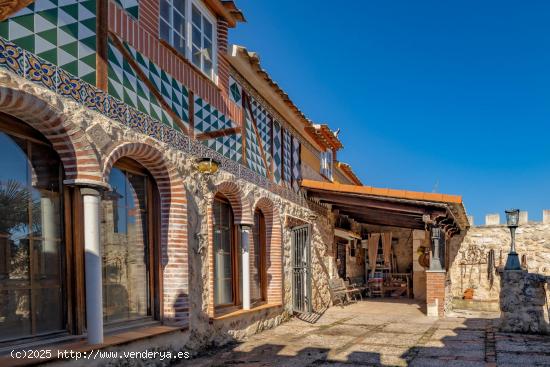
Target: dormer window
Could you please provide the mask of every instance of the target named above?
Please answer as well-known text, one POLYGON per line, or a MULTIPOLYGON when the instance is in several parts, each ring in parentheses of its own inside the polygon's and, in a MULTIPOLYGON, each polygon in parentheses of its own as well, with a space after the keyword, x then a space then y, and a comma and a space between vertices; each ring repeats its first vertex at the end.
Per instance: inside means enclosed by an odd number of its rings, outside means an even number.
POLYGON ((332 181, 333 179, 333 153, 330 149, 323 152, 321 152, 321 162, 320 173, 326 178, 332 181))
POLYGON ((176 51, 189 60, 195 66, 211 79, 215 81, 216 77, 216 25, 215 16, 210 13, 199 1, 189 0, 160 0, 160 11, 159 30, 160 38, 173 47, 176 51))

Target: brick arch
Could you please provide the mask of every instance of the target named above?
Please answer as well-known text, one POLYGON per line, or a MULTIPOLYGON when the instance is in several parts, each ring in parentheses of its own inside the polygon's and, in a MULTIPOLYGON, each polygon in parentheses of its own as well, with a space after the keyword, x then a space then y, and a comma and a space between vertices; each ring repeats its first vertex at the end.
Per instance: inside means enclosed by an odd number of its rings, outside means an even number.
POLYGON ((104 161, 103 168, 103 177, 106 183, 113 166, 120 158, 125 157, 131 158, 143 165, 153 177, 157 186, 160 198, 160 216, 161 254, 163 269, 163 303, 164 319, 184 326, 188 321, 188 254, 187 231, 187 204, 186 191, 182 180, 173 164, 167 160, 162 152, 155 147, 146 143, 123 143, 112 150, 104 161))
POLYGON ((282 231, 281 216, 279 210, 269 198, 261 197, 253 207, 260 210, 264 216, 266 227, 266 239, 267 273, 268 277, 267 292, 267 303, 282 303, 283 297, 283 273, 282 258, 283 254, 282 243, 282 231))
POLYGON ((67 183, 103 185, 99 161, 95 151, 85 135, 84 131, 62 112, 60 108, 45 100, 24 90, 0 85, 0 111, 20 119, 41 133, 50 141, 61 160, 64 168, 65 178, 67 183))
POLYGON ((235 182, 225 181, 217 185, 217 193, 224 195, 229 201, 232 207, 234 216, 234 220, 235 224, 253 224, 253 220, 252 213, 249 202, 242 192, 239 186, 235 182))

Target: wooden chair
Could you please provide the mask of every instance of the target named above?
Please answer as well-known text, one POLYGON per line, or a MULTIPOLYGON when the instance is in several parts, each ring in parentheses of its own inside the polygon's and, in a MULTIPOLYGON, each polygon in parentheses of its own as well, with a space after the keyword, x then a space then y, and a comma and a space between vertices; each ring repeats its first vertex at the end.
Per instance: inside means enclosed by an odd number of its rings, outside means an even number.
POLYGON ((350 296, 355 298, 356 300, 358 295, 359 297, 362 302, 362 290, 354 285, 350 285, 350 282, 346 280, 345 282, 344 280, 344 284, 350 296))
POLYGON ((343 279, 339 278, 334 278, 329 280, 329 287, 333 304, 336 304, 336 300, 342 305, 351 302, 351 296, 354 292, 348 289, 344 283, 343 279))

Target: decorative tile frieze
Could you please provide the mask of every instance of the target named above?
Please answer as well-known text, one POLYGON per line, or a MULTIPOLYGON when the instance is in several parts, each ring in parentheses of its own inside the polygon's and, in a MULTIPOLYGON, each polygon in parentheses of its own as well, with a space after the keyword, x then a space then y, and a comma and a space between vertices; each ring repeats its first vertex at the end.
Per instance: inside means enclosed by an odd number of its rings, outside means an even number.
POLYGON ((25 75, 27 79, 40 84, 53 91, 56 91, 56 87, 58 83, 57 69, 55 65, 32 54, 28 52, 24 52, 25 75))
POLYGON ((16 45, 12 42, 0 38, 0 67, 4 68, 13 72, 20 76, 23 76, 25 68, 24 54, 22 48, 16 45))

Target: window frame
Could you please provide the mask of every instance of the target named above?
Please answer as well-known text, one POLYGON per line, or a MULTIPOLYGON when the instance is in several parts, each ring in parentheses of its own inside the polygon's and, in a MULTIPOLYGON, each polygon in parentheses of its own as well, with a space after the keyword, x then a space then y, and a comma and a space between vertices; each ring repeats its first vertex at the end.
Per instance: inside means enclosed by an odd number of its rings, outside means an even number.
MULTIPOLYGON (((212 300, 214 307, 215 316, 217 316, 235 311, 242 308, 242 297, 240 285, 242 276, 241 278, 239 263, 239 246, 238 246, 240 238, 238 234, 237 226, 234 222, 234 210, 229 200, 223 195, 218 193, 214 198, 212 205, 215 205, 216 201, 226 204, 231 210, 230 224, 231 255, 232 281, 231 283, 233 295, 233 302, 225 304, 215 304, 216 281, 215 274, 216 262, 216 258, 215 254, 216 244, 214 241, 214 235, 212 235, 212 250, 214 255, 213 258, 211 273, 214 280, 212 292, 214 296, 213 296, 212 300)), ((214 212, 212 209, 212 231, 214 231, 216 227, 214 212)))
MULTIPOLYGON (((77 328, 74 321, 75 309, 73 296, 74 292, 70 269, 71 265, 71 252, 74 251, 72 242, 69 235, 71 228, 67 227, 66 212, 72 208, 72 202, 69 194, 69 188, 64 185, 64 167, 61 158, 50 142, 38 131, 24 122, 16 118, 0 112, 0 132, 4 133, 9 136, 15 137, 25 141, 27 151, 24 153, 27 161, 26 170, 30 170, 33 145, 38 145, 49 148, 57 157, 59 165, 59 173, 58 177, 59 183, 59 239, 59 286, 61 293, 61 302, 60 307, 62 328, 56 330, 37 332, 35 321, 29 320, 31 327, 31 334, 6 338, 0 341, 0 348, 12 346, 23 342, 28 343, 39 342, 53 338, 67 336, 74 333, 77 328)), ((33 286, 34 253, 29 242, 29 285, 23 288, 28 290, 30 295, 29 299, 30 303, 29 312, 34 317, 33 304, 35 302, 32 290, 37 289, 47 289, 33 286)))
MULTIPOLYGON (((171 13, 170 14, 171 19, 168 24, 170 31, 169 40, 165 40, 161 35, 161 22, 164 22, 164 18, 160 14, 160 2, 159 5, 159 17, 158 36, 159 40, 165 42, 179 55, 183 56, 187 62, 202 73, 206 77, 217 85, 218 83, 218 55, 217 32, 217 17, 207 7, 202 1, 194 0, 185 0, 185 12, 184 16, 185 32, 183 36, 185 43, 185 52, 181 53, 179 49, 174 46, 173 37, 174 28, 173 21, 173 4, 174 0, 159 0, 169 3, 171 13), (200 12, 202 17, 206 18, 212 25, 212 75, 208 75, 202 68, 202 55, 201 58, 201 66, 198 66, 193 63, 192 53, 193 45, 193 35, 192 37, 193 27, 192 15, 193 5, 200 12)), ((204 34, 201 28, 201 47, 203 40, 204 34)))
POLYGON ((128 157, 122 157, 112 166, 128 173, 145 177, 146 179, 146 196, 147 238, 148 253, 147 257, 149 265, 147 271, 148 290, 149 298, 147 303, 148 309, 148 315, 125 320, 103 321, 106 330, 115 329, 123 325, 138 325, 152 321, 159 321, 162 317, 162 279, 160 273, 160 213, 160 200, 158 188, 154 179, 149 171, 138 162, 128 157))
POLYGON ((327 149, 327 150, 321 152, 320 167, 320 174, 327 179, 331 181, 335 180, 334 179, 334 164, 333 153, 331 149, 327 149))

